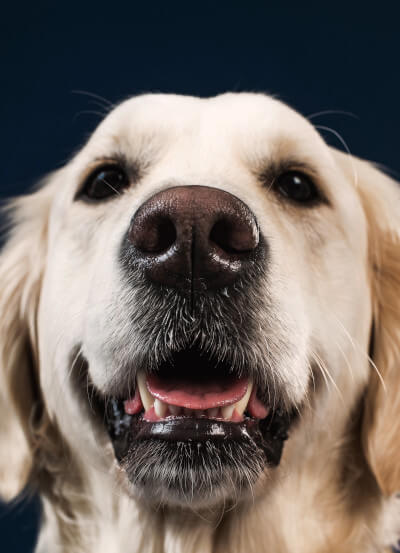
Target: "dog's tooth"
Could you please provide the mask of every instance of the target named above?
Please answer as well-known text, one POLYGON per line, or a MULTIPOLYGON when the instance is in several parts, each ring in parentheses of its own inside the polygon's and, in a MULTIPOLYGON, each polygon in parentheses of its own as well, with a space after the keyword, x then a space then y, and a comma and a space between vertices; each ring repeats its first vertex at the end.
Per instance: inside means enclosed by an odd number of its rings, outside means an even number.
POLYGON ((206 411, 208 416, 211 418, 215 418, 217 415, 218 411, 218 407, 213 407, 215 408, 211 408, 206 411))
POLYGON ((233 412, 235 408, 236 404, 230 404, 232 405, 225 406, 221 408, 222 418, 223 418, 226 420, 227 420, 231 419, 233 412))
POLYGON ((149 392, 146 385, 146 374, 143 372, 139 372, 138 376, 137 377, 137 385, 138 385, 141 398, 144 408, 145 411, 147 411, 152 407, 154 403, 154 399, 149 392))
POLYGON ((163 402, 156 398, 154 402, 154 409, 157 416, 161 418, 164 418, 167 412, 168 407, 166 403, 163 402))
POLYGON ((205 414, 204 410, 195 410, 195 414, 197 418, 198 416, 198 418, 204 415, 205 414))
POLYGON ((181 408, 178 406, 169 404, 168 406, 169 410, 172 415, 178 415, 180 411, 181 408))
POLYGON ((235 408, 238 414, 239 415, 243 415, 244 411, 245 411, 249 401, 253 386, 253 382, 249 381, 246 393, 245 394, 242 399, 238 401, 235 405, 235 408))

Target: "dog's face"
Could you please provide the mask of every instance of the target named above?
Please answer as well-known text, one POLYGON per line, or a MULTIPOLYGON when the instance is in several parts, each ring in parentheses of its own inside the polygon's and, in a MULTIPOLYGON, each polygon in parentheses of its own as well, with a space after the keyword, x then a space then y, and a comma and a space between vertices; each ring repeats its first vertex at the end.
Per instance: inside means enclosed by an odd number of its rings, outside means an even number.
POLYGON ((57 424, 67 444, 84 463, 113 469, 126 492, 154 503, 200 507, 245 498, 253 487, 267 493, 283 461, 289 469, 305 451, 305 430, 319 432, 321 421, 335 418, 335 426, 345 428, 366 387, 372 370, 369 359, 374 300, 370 258, 370 226, 365 199, 353 177, 357 174, 351 159, 331 151, 307 120, 277 101, 258 94, 232 94, 209 99, 159 95, 138 97, 121 104, 102 123, 85 146, 47 185, 48 224, 37 314, 37 365, 45 410, 57 424))

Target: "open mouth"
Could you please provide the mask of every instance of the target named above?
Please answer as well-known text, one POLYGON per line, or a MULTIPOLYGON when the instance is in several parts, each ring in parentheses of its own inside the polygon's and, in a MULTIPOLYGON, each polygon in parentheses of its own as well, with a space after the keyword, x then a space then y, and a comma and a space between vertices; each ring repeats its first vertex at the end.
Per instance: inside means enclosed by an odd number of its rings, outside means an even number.
POLYGON ((228 361, 216 360, 203 348, 193 346, 172 353, 168 359, 151 370, 140 369, 135 376, 135 384, 131 392, 120 391, 118 397, 102 395, 93 388, 95 398, 110 438, 118 464, 127 479, 127 491, 153 505, 166 504, 170 505, 199 507, 237 502, 238 498, 246 497, 265 470, 278 466, 289 429, 298 411, 288 409, 277 399, 273 404, 268 401, 268 390, 263 390, 257 382, 263 379, 254 371, 236 370, 228 361))
POLYGON ((250 378, 245 376, 237 376, 226 371, 226 366, 214 366, 212 362, 189 350, 177 353, 169 363, 163 363, 157 371, 150 374, 140 372, 137 378, 137 383, 135 395, 124 402, 124 409, 127 414, 134 415, 141 413, 144 421, 151 422, 164 421, 171 418, 190 418, 228 421, 237 423, 243 421, 245 412, 252 417, 259 419, 265 418, 268 414, 269 409, 256 396, 256 391, 250 378))
POLYGON ((242 374, 233 370, 227 363, 213 360, 194 347, 173 354, 169 360, 161 363, 157 369, 149 372, 141 371, 137 374, 135 392, 126 398, 112 398, 107 402, 106 417, 109 433, 113 443, 117 459, 123 461, 135 445, 141 441, 156 440, 172 443, 181 443, 232 442, 251 442, 253 447, 262 450, 267 465, 278 465, 284 442, 287 438, 287 432, 293 417, 278 406, 272 407, 260 398, 257 386, 250 374, 242 374))

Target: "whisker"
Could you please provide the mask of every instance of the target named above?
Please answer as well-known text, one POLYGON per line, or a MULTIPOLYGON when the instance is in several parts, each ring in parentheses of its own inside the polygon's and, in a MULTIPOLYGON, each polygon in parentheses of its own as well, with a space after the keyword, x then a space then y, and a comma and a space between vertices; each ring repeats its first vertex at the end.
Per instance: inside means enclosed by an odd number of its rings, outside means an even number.
POLYGON ((314 353, 311 353, 311 354, 318 369, 320 369, 320 370, 325 382, 325 385, 329 391, 330 385, 328 381, 324 370, 320 363, 319 359, 316 358, 314 353))
POLYGON ((97 100, 103 103, 103 107, 108 109, 112 109, 115 105, 115 104, 102 96, 88 91, 74 89, 70 92, 73 94, 83 95, 97 100))
POLYGON ((93 110, 82 110, 78 112, 73 116, 72 122, 75 123, 79 116, 80 117, 82 115, 95 115, 101 118, 101 119, 104 118, 105 114, 101 112, 93 110))
POLYGON ((306 116, 307 119, 310 120, 314 118, 326 115, 343 115, 351 117, 355 119, 360 120, 360 118, 358 115, 348 111, 342 110, 321 110, 323 111, 316 112, 310 115, 306 116))
POLYGON ((358 175, 352 158, 352 154, 346 142, 339 132, 329 127, 321 125, 315 125, 316 130, 317 129, 324 130, 328 132, 331 132, 340 142, 343 146, 350 157, 350 161, 352 169, 353 176, 354 182, 355 187, 358 187, 358 175))
POLYGON ((349 341, 353 349, 359 353, 364 356, 364 357, 372 368, 373 368, 377 375, 383 387, 385 393, 387 393, 387 388, 382 374, 373 360, 369 354, 369 353, 365 352, 358 342, 356 342, 344 325, 334 314, 328 311, 329 315, 335 323, 339 326, 343 333, 349 341))
POLYGON ((99 179, 105 184, 118 195, 120 195, 122 194, 109 183, 105 180, 107 179, 101 178, 103 179, 99 179))
MULTIPOLYGON (((324 362, 316 352, 313 352, 312 355, 318 367, 321 371, 322 374, 325 375, 325 381, 327 384, 327 378, 338 394, 344 405, 344 400, 343 395, 340 390, 332 376, 329 370, 326 366, 324 362)), ((329 385, 328 388, 329 390, 329 385)))

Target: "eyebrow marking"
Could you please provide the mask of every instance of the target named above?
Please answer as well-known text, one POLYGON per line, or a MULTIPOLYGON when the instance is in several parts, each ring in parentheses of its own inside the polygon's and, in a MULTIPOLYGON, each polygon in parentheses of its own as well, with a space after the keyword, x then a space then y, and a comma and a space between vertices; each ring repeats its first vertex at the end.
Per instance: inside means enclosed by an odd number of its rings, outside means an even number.
POLYGON ((317 170, 309 164, 296 158, 284 158, 278 161, 274 160, 267 160, 261 163, 260 164, 261 168, 259 167, 256 171, 258 178, 264 181, 271 181, 281 174, 288 171, 296 171, 303 172, 311 178, 318 178, 319 175, 317 170))
POLYGON ((111 165, 117 165, 122 167, 127 173, 130 178, 135 181, 141 178, 146 168, 147 164, 142 162, 141 158, 130 159, 124 154, 120 152, 116 152, 103 156, 95 156, 87 165, 79 179, 81 183, 90 176, 90 174, 103 166, 111 165))
MULTIPOLYGON (((322 179, 319 172, 310 164, 294 157, 287 157, 280 160, 265 160, 259 163, 259 167, 255 172, 257 178, 262 185, 269 190, 273 189, 275 182, 279 176, 287 172, 295 172, 304 173, 304 175, 310 179, 315 186, 319 194, 319 202, 312 205, 325 204, 325 205, 332 206, 332 205, 325 191, 325 188, 322 184, 322 179)), ((310 207, 313 205, 306 206, 310 207)))

